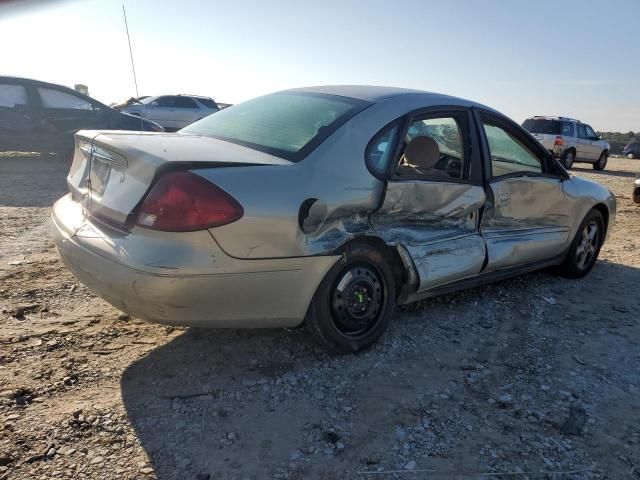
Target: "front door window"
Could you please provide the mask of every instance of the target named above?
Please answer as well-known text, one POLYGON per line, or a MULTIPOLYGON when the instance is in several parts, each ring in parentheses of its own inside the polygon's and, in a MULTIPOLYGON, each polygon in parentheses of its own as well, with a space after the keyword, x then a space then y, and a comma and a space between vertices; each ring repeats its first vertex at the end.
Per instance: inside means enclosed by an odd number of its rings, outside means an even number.
POLYGON ((541 159, 526 146, 507 130, 483 119, 483 125, 490 153, 491 165, 491 178, 520 173, 542 173, 542 164, 541 159))

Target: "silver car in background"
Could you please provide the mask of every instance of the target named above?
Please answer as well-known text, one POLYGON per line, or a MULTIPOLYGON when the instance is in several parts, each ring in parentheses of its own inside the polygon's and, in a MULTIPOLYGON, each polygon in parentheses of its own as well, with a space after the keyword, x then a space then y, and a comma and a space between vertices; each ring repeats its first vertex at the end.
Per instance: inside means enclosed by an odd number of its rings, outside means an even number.
POLYGON ((575 119, 564 117, 551 117, 535 116, 524 121, 523 127, 528 131, 563 164, 565 168, 570 169, 575 162, 591 163, 594 170, 603 170, 606 166, 610 150, 610 144, 597 135, 592 127, 575 119))
POLYGON ((208 97, 193 95, 164 95, 162 96, 153 96, 141 98, 134 103, 128 105, 121 109, 122 112, 143 117, 159 124, 167 130, 178 130, 194 122, 219 111, 220 109, 215 101, 208 97))
POLYGON ((336 352, 357 352, 373 344, 384 332, 397 305, 554 265, 567 277, 579 278, 591 271, 617 211, 614 196, 607 189, 589 180, 569 175, 548 152, 520 126, 496 111, 467 100, 427 92, 381 87, 337 86, 288 90, 235 105, 173 134, 85 131, 76 134, 76 153, 68 177, 70 193, 55 203, 52 213, 55 240, 63 260, 80 280, 114 306, 142 319, 171 324, 216 327, 295 327, 305 322, 323 343, 336 352))

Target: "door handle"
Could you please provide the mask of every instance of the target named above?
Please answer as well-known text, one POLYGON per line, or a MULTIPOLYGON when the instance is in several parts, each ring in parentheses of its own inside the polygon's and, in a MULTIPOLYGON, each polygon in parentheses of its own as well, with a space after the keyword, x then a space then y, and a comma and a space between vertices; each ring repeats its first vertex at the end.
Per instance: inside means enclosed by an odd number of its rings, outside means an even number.
POLYGON ((500 193, 498 196, 498 206, 503 206, 509 203, 510 199, 511 198, 509 194, 504 193, 500 193))

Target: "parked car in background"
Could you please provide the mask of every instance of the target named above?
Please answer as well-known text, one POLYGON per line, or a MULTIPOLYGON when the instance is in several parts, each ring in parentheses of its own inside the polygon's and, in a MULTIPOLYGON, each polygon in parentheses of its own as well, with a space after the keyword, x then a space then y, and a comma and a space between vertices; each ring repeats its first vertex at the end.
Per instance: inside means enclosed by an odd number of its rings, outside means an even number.
POLYGON ((121 111, 134 115, 138 115, 158 123, 168 130, 178 130, 194 122, 221 110, 214 100, 208 97, 189 95, 164 95, 162 96, 154 96, 143 98, 124 107, 121 111))
POLYGON ((622 152, 623 155, 630 159, 636 158, 640 158, 640 141, 634 141, 636 142, 631 142, 625 146, 622 152))
POLYGON ((113 305, 139 318, 163 323, 212 327, 294 327, 305 321, 323 343, 337 352, 357 352, 371 345, 383 334, 397 305, 550 266, 572 279, 586 275, 594 264, 616 214, 616 199, 609 190, 584 178, 572 176, 524 129, 494 110, 463 99, 418 91, 383 87, 331 86, 284 91, 242 103, 210 116, 174 134, 136 135, 87 131, 76 134, 77 147, 68 177, 70 192, 53 206, 53 234, 63 260, 81 281, 113 305))
POLYGON ((565 168, 571 168, 574 162, 582 162, 591 163, 596 171, 605 169, 610 151, 609 143, 596 134, 592 127, 579 121, 568 117, 535 116, 524 120, 523 127, 528 131, 546 148, 557 158, 561 161, 565 168))
POLYGON ((152 131, 157 132, 164 131, 161 126, 153 122, 119 112, 89 97, 67 87, 30 79, 0 76, 0 151, 13 151, 55 152, 64 155, 71 155, 74 145, 73 135, 81 129, 152 131))

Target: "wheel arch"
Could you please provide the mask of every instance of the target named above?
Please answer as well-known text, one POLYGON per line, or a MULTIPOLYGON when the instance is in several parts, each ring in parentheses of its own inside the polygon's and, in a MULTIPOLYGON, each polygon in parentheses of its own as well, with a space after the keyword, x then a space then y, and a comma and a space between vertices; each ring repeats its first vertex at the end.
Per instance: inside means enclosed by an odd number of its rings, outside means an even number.
POLYGON ((337 247, 333 253, 340 255, 350 246, 354 244, 364 244, 380 252, 380 253, 390 265, 393 272, 395 281, 397 286, 396 291, 396 296, 398 296, 410 279, 410 268, 406 264, 406 260, 403 259, 397 247, 388 244, 381 238, 374 235, 367 234, 355 237, 337 247))
POLYGON ((609 208, 603 203, 598 203, 592 207, 592 210, 596 210, 600 212, 602 215, 604 220, 605 238, 609 229, 609 221, 610 215, 609 208))

